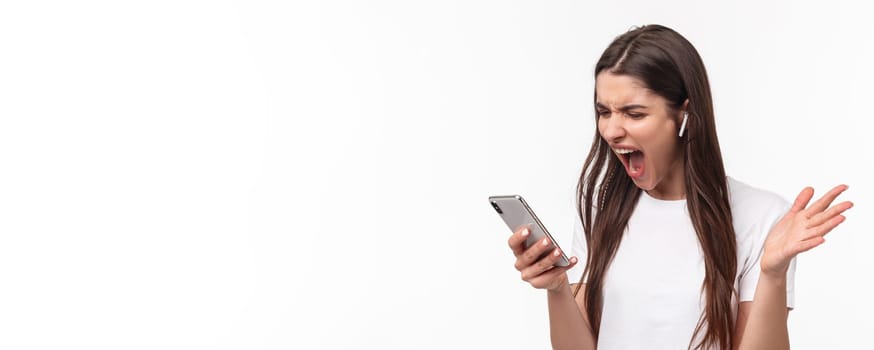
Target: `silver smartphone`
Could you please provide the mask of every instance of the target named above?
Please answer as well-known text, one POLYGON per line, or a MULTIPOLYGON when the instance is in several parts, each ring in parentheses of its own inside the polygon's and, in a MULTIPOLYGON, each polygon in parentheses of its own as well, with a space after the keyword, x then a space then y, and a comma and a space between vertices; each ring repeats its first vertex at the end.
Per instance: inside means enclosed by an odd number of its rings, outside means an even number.
MULTIPOLYGON (((502 195, 500 196, 490 196, 489 200, 494 210, 498 213, 509 228, 513 232, 523 225, 528 225, 530 229, 530 234, 525 243, 525 247, 527 248, 541 241, 546 236, 551 242, 551 248, 546 250, 540 258, 551 253, 558 245, 554 238, 552 237, 530 207, 520 195, 502 195)), ((564 249, 560 249, 561 253, 560 259, 555 264, 555 266, 568 266, 570 263, 568 258, 565 254, 564 249)))

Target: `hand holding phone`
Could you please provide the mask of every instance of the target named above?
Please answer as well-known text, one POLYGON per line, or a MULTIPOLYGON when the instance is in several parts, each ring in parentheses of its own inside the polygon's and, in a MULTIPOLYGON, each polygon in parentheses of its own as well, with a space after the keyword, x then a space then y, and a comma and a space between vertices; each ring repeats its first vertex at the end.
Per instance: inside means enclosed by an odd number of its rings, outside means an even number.
POLYGON ((522 273, 522 279, 529 283, 536 288, 551 290, 568 286, 565 272, 577 263, 577 258, 569 259, 559 247, 557 243, 521 196, 517 195, 495 196, 488 197, 493 208, 500 216, 513 233, 508 242, 517 259, 515 267, 522 273))
MULTIPOLYGON (((489 197, 490 202, 495 210, 501 217, 511 231, 516 231, 523 227, 528 227, 530 233, 525 241, 524 248, 527 249, 536 244, 543 244, 543 242, 548 242, 544 248, 559 248, 557 243, 522 197, 518 195, 507 195, 505 196, 493 196, 489 197)), ((561 254, 555 266, 568 266, 570 262, 563 250, 559 249, 561 254)), ((552 252, 552 249, 545 249, 543 255, 539 256, 538 260, 552 252)))

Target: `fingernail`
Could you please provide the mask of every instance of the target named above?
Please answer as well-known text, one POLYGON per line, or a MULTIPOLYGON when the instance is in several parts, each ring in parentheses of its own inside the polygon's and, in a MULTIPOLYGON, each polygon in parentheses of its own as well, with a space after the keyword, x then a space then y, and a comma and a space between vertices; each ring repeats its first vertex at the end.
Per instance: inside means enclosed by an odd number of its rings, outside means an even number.
POLYGON ((571 263, 574 264, 577 262, 577 258, 576 257, 572 257, 571 259, 571 263))
POLYGON ((529 230, 526 226, 526 228, 523 228, 521 235, 524 237, 528 236, 529 234, 529 230))
POLYGON ((560 250, 558 249, 556 249, 553 254, 555 256, 559 256, 560 254, 560 250))
POLYGON ((548 238, 544 238, 543 242, 542 240, 542 245, 545 246, 547 246, 549 244, 549 240, 548 238))

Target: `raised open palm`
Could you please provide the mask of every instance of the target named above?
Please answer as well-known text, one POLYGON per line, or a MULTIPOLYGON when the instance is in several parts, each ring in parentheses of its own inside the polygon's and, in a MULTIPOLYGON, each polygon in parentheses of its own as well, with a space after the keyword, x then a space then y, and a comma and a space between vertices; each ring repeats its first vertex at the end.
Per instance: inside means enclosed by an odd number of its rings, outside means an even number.
POLYGON ((761 264, 762 272, 776 276, 785 276, 792 258, 800 253, 811 249, 821 244, 826 240, 822 237, 843 222, 845 218, 842 213, 853 206, 853 202, 845 201, 830 207, 837 196, 847 189, 847 185, 840 185, 835 187, 822 197, 808 207, 810 201, 814 193, 813 189, 809 187, 803 189, 796 199, 792 207, 770 231, 765 243, 761 264))

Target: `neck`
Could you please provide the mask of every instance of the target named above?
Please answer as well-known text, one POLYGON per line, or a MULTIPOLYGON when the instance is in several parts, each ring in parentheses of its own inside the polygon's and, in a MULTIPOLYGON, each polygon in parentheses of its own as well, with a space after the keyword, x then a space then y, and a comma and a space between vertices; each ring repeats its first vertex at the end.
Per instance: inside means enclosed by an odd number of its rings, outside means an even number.
POLYGON ((669 172, 659 183, 655 188, 647 191, 648 194, 654 198, 664 200, 680 200, 686 198, 684 164, 683 157, 678 157, 674 162, 669 172))

